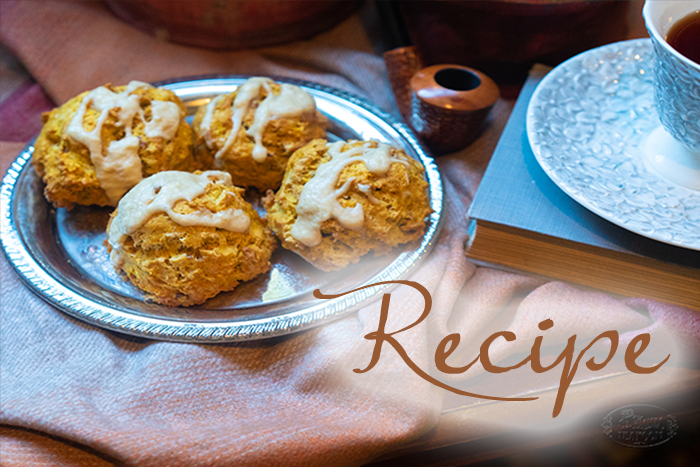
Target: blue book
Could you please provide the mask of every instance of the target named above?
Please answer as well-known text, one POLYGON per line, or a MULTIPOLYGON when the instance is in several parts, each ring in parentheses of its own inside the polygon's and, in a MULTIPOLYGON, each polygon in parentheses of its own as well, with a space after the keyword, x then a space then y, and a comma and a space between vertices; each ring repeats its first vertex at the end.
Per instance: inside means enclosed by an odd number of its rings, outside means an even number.
POLYGON ((477 262, 503 266, 593 287, 628 296, 643 296, 690 307, 700 310, 700 252, 662 243, 628 231, 600 217, 576 202, 553 183, 539 165, 530 147, 526 130, 526 114, 530 99, 538 83, 550 71, 548 67, 535 65, 522 90, 469 210, 471 236, 465 253, 477 262))

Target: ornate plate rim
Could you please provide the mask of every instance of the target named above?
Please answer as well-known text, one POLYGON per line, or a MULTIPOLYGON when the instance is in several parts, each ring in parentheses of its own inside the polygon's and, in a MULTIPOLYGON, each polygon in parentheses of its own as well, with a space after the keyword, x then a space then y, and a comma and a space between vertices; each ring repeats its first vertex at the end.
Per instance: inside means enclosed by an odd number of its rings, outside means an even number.
MULTIPOLYGON (((535 125, 533 110, 541 101, 540 93, 562 74, 566 68, 591 56, 612 49, 619 48, 624 45, 631 46, 646 47, 651 50, 652 44, 650 39, 634 39, 609 44, 586 51, 567 60, 550 71, 538 85, 528 105, 526 122, 528 141, 539 165, 551 180, 570 197, 584 207, 601 217, 631 232, 657 241, 690 250, 700 250, 700 242, 690 239, 691 243, 681 243, 658 236, 656 228, 651 234, 629 227, 621 218, 610 215, 598 207, 585 195, 570 187, 566 181, 560 179, 556 174, 554 168, 549 168, 544 161, 540 151, 540 147, 536 142, 534 125, 535 125)), ((647 172, 669 186, 689 191, 689 190, 666 181, 649 169, 647 172)))
MULTIPOLYGON (((56 280, 50 273, 43 269, 27 248, 17 227, 13 210, 15 189, 24 170, 31 170, 30 160, 34 149, 32 140, 24 148, 10 166, 2 181, 0 189, 0 234, 3 252, 24 283, 43 300, 76 318, 105 329, 144 338, 180 342, 219 343, 262 339, 294 333, 315 327, 346 315, 376 300, 393 285, 387 284, 365 288, 335 299, 321 301, 316 305, 279 316, 228 322, 198 322, 176 321, 130 313, 92 301, 56 280)), ((430 201, 433 211, 430 225, 418 247, 407 256, 401 255, 360 287, 375 283, 402 279, 421 264, 433 247, 444 222, 444 194, 442 180, 436 164, 407 126, 369 102, 362 98, 338 89, 312 82, 281 77, 272 77, 276 80, 294 84, 328 94, 357 107, 379 119, 398 134, 414 151, 424 167, 429 185, 430 201)), ((154 84, 172 88, 182 87, 187 83, 210 81, 224 85, 233 86, 237 80, 245 80, 252 75, 204 75, 166 80, 154 84)))

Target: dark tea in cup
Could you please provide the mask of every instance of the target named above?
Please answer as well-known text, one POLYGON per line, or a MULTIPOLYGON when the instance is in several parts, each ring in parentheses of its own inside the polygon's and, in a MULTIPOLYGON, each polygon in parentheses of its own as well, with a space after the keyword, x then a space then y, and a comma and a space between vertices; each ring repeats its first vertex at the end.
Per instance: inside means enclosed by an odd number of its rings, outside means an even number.
POLYGON ((700 64, 700 11, 696 11, 682 18, 673 25, 669 31, 666 39, 668 43, 678 52, 694 62, 700 64))

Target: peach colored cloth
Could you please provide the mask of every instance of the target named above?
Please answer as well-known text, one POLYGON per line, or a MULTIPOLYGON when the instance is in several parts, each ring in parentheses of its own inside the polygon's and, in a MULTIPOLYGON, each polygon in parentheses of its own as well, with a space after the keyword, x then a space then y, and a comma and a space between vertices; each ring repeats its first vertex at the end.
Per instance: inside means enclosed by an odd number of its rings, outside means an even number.
MULTIPOLYGON (((1 425, 3 465, 271 466, 360 465, 435 427, 444 393, 415 376, 389 347, 384 349, 381 361, 372 371, 358 375, 351 370, 366 367, 374 344, 362 338, 377 327, 379 303, 369 305, 357 313, 317 329, 281 338, 230 345, 197 345, 150 341, 108 332, 73 319, 44 303, 21 283, 3 255, 0 261, 2 271, 1 368, 1 425)), ((394 108, 381 59, 373 53, 357 16, 313 40, 247 52, 212 52, 160 42, 117 21, 97 3, 29 2, 1 2, 0 36, 57 103, 105 82, 146 81, 207 73, 273 74, 316 81, 363 95, 388 111, 394 108)), ((402 334, 401 341, 417 364, 429 369, 437 343, 449 332, 460 332, 464 342, 478 342, 493 331, 509 329, 531 342, 536 322, 546 316, 557 322, 558 343, 575 333, 592 336, 613 326, 630 336, 644 328, 670 323, 672 329, 682 328, 687 353, 696 352, 700 326, 697 313, 644 300, 621 302, 602 294, 474 266, 463 256, 467 210, 512 105, 501 100, 494 109, 494 120, 488 131, 468 149, 438 161, 445 180, 447 222, 435 250, 413 278, 431 291, 434 306, 427 322, 402 334)), ((418 293, 402 286, 393 293, 388 328, 395 330, 415 321, 423 309, 418 293)), ((3 174, 23 145, 0 144, 3 174)), ((506 357, 513 349, 500 346, 492 354, 506 357)))

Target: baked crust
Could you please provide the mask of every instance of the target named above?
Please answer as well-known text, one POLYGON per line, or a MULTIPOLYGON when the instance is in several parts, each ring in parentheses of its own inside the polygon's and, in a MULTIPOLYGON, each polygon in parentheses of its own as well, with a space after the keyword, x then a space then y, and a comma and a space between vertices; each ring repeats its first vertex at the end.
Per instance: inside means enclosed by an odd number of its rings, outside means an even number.
MULTIPOLYGON (((255 144, 253 137, 245 134, 253 123, 256 109, 268 94, 263 88, 260 95, 253 99, 242 120, 241 128, 228 150, 220 156, 219 160, 215 165, 215 156, 224 146, 232 129, 232 105, 238 91, 223 96, 215 105, 210 126, 212 145, 208 147, 202 131, 202 121, 206 112, 206 105, 200 107, 194 116, 193 127, 196 136, 195 151, 198 158, 206 162, 207 167, 226 171, 231 174, 234 185, 245 187, 254 187, 262 191, 279 187, 285 172, 289 158, 292 153, 314 139, 326 137, 327 119, 318 111, 303 114, 297 117, 288 117, 270 120, 262 135, 262 142, 267 151, 267 156, 263 162, 254 161, 252 154, 255 144)), ((280 85, 272 82, 270 90, 277 95, 280 91, 280 85)))
MULTIPOLYGON (((46 185, 44 192, 46 199, 56 207, 72 208, 74 204, 107 206, 111 204, 98 179, 87 147, 66 134, 68 127, 88 92, 84 92, 57 108, 43 115, 44 126, 35 144, 32 163, 46 185)), ((140 95, 140 104, 147 120, 151 118, 151 102, 155 100, 173 102, 179 106, 183 115, 174 138, 168 141, 160 137, 151 138, 145 135, 145 123, 138 116, 133 119, 132 134, 140 139, 138 154, 142 163, 142 174, 144 178, 160 171, 171 170, 191 171, 202 167, 195 161, 192 147, 193 141, 192 129, 185 120, 186 108, 178 97, 171 91, 159 88, 139 88, 131 93, 140 95)), ((117 125, 118 119, 111 110, 103 125, 101 134, 103 153, 111 142, 124 137, 124 128, 117 125)), ((83 127, 88 131, 94 129, 100 112, 89 107, 83 120, 83 127)), ((104 86, 116 93, 123 91, 126 86, 104 86)))
MULTIPOLYGON (((189 201, 185 200, 177 202, 172 210, 183 215, 204 210, 214 213, 227 209, 242 209, 251 220, 248 232, 239 233, 213 227, 201 226, 183 226, 176 223, 165 213, 157 213, 127 238, 121 250, 122 263, 119 267, 134 284, 145 292, 151 300, 169 306, 190 306, 200 304, 221 292, 233 290, 240 282, 249 280, 271 269, 270 258, 277 244, 276 240, 252 206, 242 198, 243 189, 218 183, 210 183, 202 194, 189 201)), ((112 221, 119 213, 115 209, 107 228, 109 232, 112 221)))
MULTIPOLYGON (((426 219, 431 212, 427 190, 428 184, 424 178, 422 165, 397 148, 391 148, 392 157, 397 155, 407 163, 393 163, 386 175, 378 176, 373 174, 360 162, 349 164, 341 171, 335 187, 340 188, 350 178, 355 177, 348 191, 338 200, 342 207, 350 208, 362 203, 364 215, 363 227, 359 230, 351 230, 342 226, 332 217, 321 224, 322 239, 320 244, 309 248, 290 234, 297 217, 296 209, 303 187, 314 175, 318 167, 329 160, 326 140, 315 140, 293 153, 280 190, 274 195, 270 194, 265 200, 268 225, 281 241, 283 247, 297 253, 319 269, 326 271, 338 270, 359 261, 361 257, 371 251, 377 256, 386 254, 396 246, 416 240, 422 236, 426 225, 426 219), (364 192, 359 189, 358 185, 368 186, 373 200, 364 192)), ((365 145, 367 142, 349 142, 344 149, 365 145)), ((370 147, 377 147, 378 143, 370 142, 370 147)))

